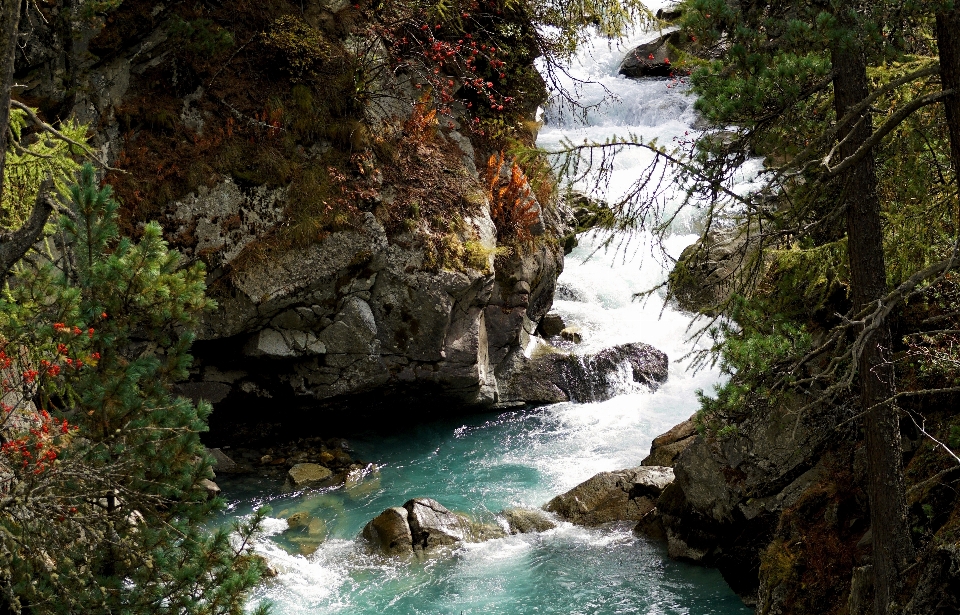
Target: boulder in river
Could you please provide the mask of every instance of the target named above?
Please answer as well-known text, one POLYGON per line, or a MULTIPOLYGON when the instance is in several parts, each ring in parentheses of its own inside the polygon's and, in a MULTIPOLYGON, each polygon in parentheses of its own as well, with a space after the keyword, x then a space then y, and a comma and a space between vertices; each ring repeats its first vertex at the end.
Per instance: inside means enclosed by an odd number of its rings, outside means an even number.
POLYGON ((362 535, 375 550, 387 555, 401 555, 413 552, 413 540, 408 520, 408 512, 406 508, 400 507, 393 507, 387 509, 367 524, 362 531, 362 535))
POLYGON ((544 316, 544 317, 539 324, 537 333, 544 338, 550 338, 558 335, 567 327, 562 317, 557 314, 551 313, 544 316))
POLYGON ((543 354, 522 362, 504 381, 500 391, 501 401, 520 400, 531 403, 556 403, 570 401, 588 402, 605 400, 621 392, 625 380, 655 388, 667 379, 668 361, 666 354, 644 343, 631 343, 605 349, 593 355, 579 355, 557 352, 543 354))
POLYGON ((507 523, 511 534, 531 533, 547 531, 556 527, 555 521, 548 515, 541 510, 517 508, 512 508, 502 511, 501 515, 507 523))
POLYGON ((653 40, 638 46, 628 53, 620 65, 619 73, 631 78, 652 77, 668 77, 675 71, 670 59, 671 52, 669 48, 679 40, 679 33, 671 32, 660 36, 653 40))
POLYGON ((596 526, 615 521, 640 521, 654 508, 657 499, 667 485, 673 481, 674 476, 672 468, 653 466, 643 466, 612 472, 601 472, 567 492, 554 498, 544 508, 575 525, 596 526))
POLYGON ((403 507, 389 508, 365 526, 361 534, 373 549, 387 555, 401 555, 405 553, 433 551, 439 548, 456 546, 464 542, 477 542, 505 536, 505 532, 499 526, 474 521, 464 514, 452 512, 437 501, 430 498, 415 498, 406 502, 403 507))

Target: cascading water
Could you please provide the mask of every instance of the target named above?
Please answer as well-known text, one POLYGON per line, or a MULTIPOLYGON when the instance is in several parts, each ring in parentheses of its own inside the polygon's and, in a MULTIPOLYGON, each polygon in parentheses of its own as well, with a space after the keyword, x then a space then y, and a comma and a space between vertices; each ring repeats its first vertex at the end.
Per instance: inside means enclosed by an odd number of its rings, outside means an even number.
MULTIPOLYGON (((272 602, 275 613, 292 614, 560 614, 731 614, 749 613, 714 570, 672 562, 662 547, 632 535, 629 527, 586 529, 566 524, 542 533, 518 535, 465 546, 453 552, 411 562, 368 555, 354 541, 364 524, 383 510, 417 496, 431 496, 450 508, 491 520, 495 512, 508 507, 536 507, 598 472, 636 466, 647 453, 652 438, 696 411, 696 388, 709 389, 720 377, 714 370, 690 374, 676 360, 691 349, 685 340, 690 318, 668 307, 655 295, 645 302, 633 301, 633 295, 662 281, 666 270, 642 235, 635 238, 628 253, 594 252, 598 239, 587 236, 567 259, 555 310, 585 331, 577 353, 589 353, 618 344, 642 340, 666 352, 672 360, 669 380, 653 394, 625 378, 621 395, 602 403, 569 403, 470 419, 439 420, 403 431, 352 440, 357 456, 381 465, 379 478, 329 492, 283 494, 273 485, 247 481, 222 484, 233 501, 228 514, 240 517, 262 503, 271 503, 276 518, 267 520, 267 536, 255 546, 280 574, 259 590, 254 600, 272 602), (279 535, 288 525, 278 518, 302 509, 325 523, 328 537, 311 556, 291 555, 279 535)), ((665 143, 693 129, 692 98, 664 81, 633 82, 616 76, 619 61, 631 46, 650 37, 639 33, 615 46, 599 40, 570 63, 571 75, 601 83, 584 87, 581 102, 599 102, 606 88, 621 100, 590 112, 586 125, 562 123, 548 113, 539 144, 549 148, 564 138, 601 141, 608 136, 630 132, 665 143)), ((644 153, 629 152, 619 158, 610 191, 623 190, 649 159, 644 153)), ((667 251, 675 254, 694 239, 681 224, 667 242, 667 251)))

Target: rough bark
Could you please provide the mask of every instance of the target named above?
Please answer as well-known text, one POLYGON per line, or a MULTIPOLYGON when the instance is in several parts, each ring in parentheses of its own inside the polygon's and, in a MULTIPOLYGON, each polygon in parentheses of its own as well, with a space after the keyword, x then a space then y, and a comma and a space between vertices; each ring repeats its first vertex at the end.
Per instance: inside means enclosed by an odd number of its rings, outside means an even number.
MULTIPOLYGON (((858 363, 861 392, 860 401, 866 413, 863 421, 868 473, 868 494, 872 527, 875 579, 874 615, 886 615, 890 603, 895 594, 900 573, 913 558, 913 546, 910 539, 906 509, 898 412, 894 405, 883 401, 892 397, 894 390, 894 373, 889 359, 891 340, 889 325, 882 322, 867 341, 858 363)), ((883 254, 880 209, 874 158, 868 154, 842 176, 847 228, 852 300, 858 310, 881 298, 886 292, 885 267, 883 254)), ((832 50, 836 114, 840 117, 870 94, 862 48, 837 47, 832 50)), ((853 131, 850 139, 840 150, 841 159, 853 155, 872 135, 872 123, 868 113, 861 122, 850 122, 840 135, 841 140, 853 131)))
POLYGON ((47 220, 54 207, 51 195, 52 182, 48 180, 41 185, 29 219, 16 231, 5 233, 0 233, 0 283, 5 280, 12 266, 23 257, 26 253, 40 238, 47 220))
POLYGON ((944 101, 945 110, 951 148, 951 161, 955 176, 955 182, 960 186, 960 8, 951 11, 936 14, 936 34, 939 48, 941 80, 943 90, 955 90, 944 101))
POLYGON ((13 82, 14 61, 17 49, 17 37, 19 22, 21 0, 1 0, 0 5, 0 195, 4 189, 2 180, 8 142, 9 104, 13 82))

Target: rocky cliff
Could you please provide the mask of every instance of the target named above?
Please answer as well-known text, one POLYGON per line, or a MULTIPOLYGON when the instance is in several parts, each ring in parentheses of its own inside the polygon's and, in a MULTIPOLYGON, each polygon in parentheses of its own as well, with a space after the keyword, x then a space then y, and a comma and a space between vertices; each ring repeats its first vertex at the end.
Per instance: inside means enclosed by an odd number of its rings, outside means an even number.
MULTIPOLYGON (((198 364, 182 392, 232 410, 214 415, 214 422, 242 420, 245 412, 273 417, 309 406, 316 412, 362 394, 406 398, 412 392, 462 404, 489 406, 502 402, 501 382, 524 363, 523 350, 551 303, 563 256, 560 240, 570 232, 570 216, 552 193, 551 180, 541 163, 519 167, 500 153, 508 140, 533 142, 526 120, 543 100, 544 86, 531 64, 537 52, 525 15, 506 15, 515 27, 495 32, 501 55, 495 57, 492 43, 472 66, 489 71, 510 61, 488 84, 508 107, 499 116, 467 113, 478 92, 460 88, 450 105, 433 82, 421 82, 409 58, 425 63, 434 57, 419 49, 402 57, 393 51, 407 30, 386 31, 382 6, 331 1, 183 5, 129 0, 102 14, 41 7, 42 18, 32 11, 16 67, 20 98, 39 107, 47 118, 74 116, 91 126, 96 149, 113 168, 107 175, 123 203, 124 225, 133 234, 146 219, 160 219, 169 240, 189 258, 207 263, 209 288, 219 307, 207 316, 194 349, 198 364)), ((407 14, 407 27, 420 23, 407 14)))

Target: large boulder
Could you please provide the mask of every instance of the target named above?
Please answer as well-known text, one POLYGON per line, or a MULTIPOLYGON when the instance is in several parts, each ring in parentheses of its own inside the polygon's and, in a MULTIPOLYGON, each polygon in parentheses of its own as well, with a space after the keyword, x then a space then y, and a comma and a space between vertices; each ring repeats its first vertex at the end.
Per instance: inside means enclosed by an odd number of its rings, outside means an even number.
POLYGON ((408 512, 406 508, 400 507, 393 507, 387 509, 367 524, 362 531, 362 536, 374 550, 387 555, 400 555, 413 552, 413 540, 408 520, 408 512))
POLYGON ((388 555, 429 552, 444 547, 453 547, 465 542, 477 542, 505 536, 503 529, 496 525, 478 522, 464 514, 452 512, 437 501, 430 498, 415 498, 406 502, 403 507, 389 508, 367 524, 360 533, 372 550, 388 555))
POLYGON ((500 398, 505 401, 516 400, 538 403, 555 403, 569 401, 590 402, 608 399, 621 392, 625 384, 641 384, 654 389, 667 379, 668 359, 664 353, 644 343, 632 343, 609 348, 592 355, 579 355, 562 352, 547 352, 530 359, 519 359, 515 369, 501 378, 500 389, 500 398))
POLYGON ((662 35, 646 43, 641 44, 629 52, 620 65, 619 73, 631 78, 652 77, 663 77, 670 76, 674 71, 673 63, 676 59, 676 53, 672 61, 670 57, 672 53, 671 48, 680 40, 679 32, 671 32, 662 35))
POLYGON ((414 548, 426 550, 437 547, 456 545, 466 540, 470 534, 470 526, 463 517, 452 512, 435 500, 428 498, 416 498, 405 503, 404 507, 408 512, 408 517, 414 548))
POLYGON ((674 479, 673 469, 664 467, 645 466, 610 472, 601 472, 567 492, 554 498, 544 508, 575 525, 596 526, 615 521, 640 521, 655 508, 657 498, 674 479))
MULTIPOLYGON (((735 592, 748 604, 756 604, 760 581, 761 557, 773 539, 779 523, 787 533, 783 544, 790 544, 790 528, 800 527, 809 520, 838 515, 845 532, 862 534, 862 512, 846 504, 828 514, 822 504, 810 505, 809 500, 814 494, 837 489, 832 483, 837 480, 837 468, 852 467, 852 446, 839 448, 846 458, 823 458, 824 452, 850 436, 851 430, 840 430, 835 426, 844 424, 842 407, 819 407, 797 412, 804 399, 788 398, 775 405, 761 399, 753 400, 752 413, 738 418, 736 428, 720 437, 708 416, 706 434, 692 436, 693 440, 677 458, 674 465, 675 481, 665 489, 656 503, 665 531, 670 557, 717 567, 735 592), (801 510, 804 501, 810 507, 788 525, 779 521, 786 510, 801 510)), ((775 556, 785 558, 786 552, 781 548, 775 556)))

